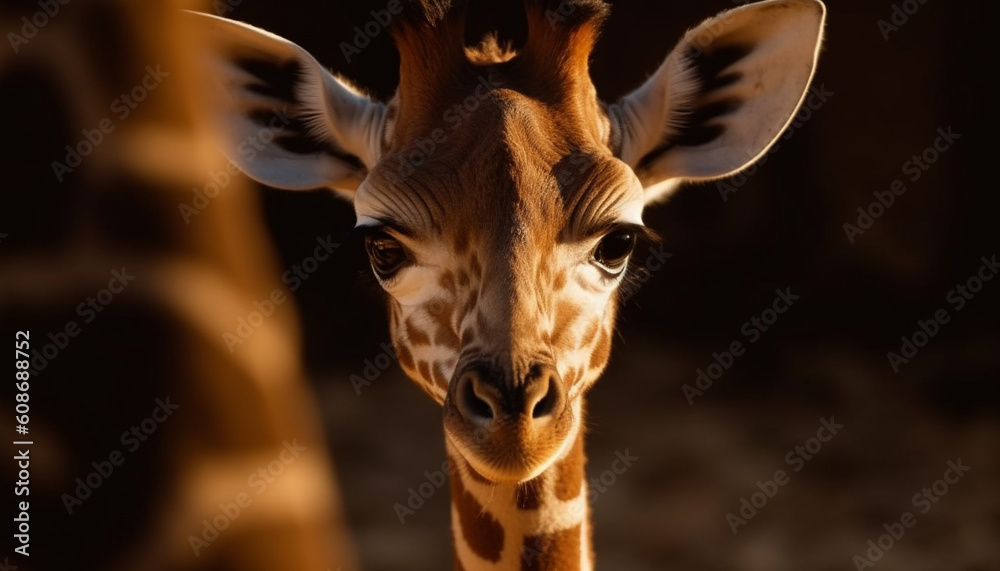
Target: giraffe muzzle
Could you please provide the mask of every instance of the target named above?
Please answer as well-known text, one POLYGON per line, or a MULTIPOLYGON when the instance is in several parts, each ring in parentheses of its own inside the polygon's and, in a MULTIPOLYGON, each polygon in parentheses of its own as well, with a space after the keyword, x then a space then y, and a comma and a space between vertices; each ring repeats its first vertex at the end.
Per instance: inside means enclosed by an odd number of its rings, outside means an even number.
POLYGON ((499 481, 520 481, 537 472, 540 467, 549 463, 568 437, 572 423, 566 388, 554 366, 538 364, 532 366, 518 378, 484 364, 471 364, 456 375, 445 405, 445 427, 471 465, 485 477, 499 481))

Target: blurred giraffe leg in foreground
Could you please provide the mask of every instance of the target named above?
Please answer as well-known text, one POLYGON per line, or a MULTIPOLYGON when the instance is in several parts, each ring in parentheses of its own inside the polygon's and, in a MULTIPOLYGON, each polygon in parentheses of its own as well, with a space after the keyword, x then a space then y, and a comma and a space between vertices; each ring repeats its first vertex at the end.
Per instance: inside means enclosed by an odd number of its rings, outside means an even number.
MULTIPOLYGON (((4 153, 5 193, 19 193, 20 209, 4 208, 0 228, 0 334, 12 338, 16 330, 30 330, 33 373, 30 383, 31 493, 30 500, 31 528, 30 559, 15 555, 9 561, 23 569, 130 569, 349 570, 355 567, 342 522, 336 484, 313 399, 303 381, 296 310, 290 293, 281 286, 279 263, 266 238, 259 205, 244 176, 229 170, 195 119, 192 93, 197 87, 188 66, 198 55, 177 27, 178 10, 209 8, 194 2, 103 0, 52 4, 46 14, 37 2, 4 2, 0 24, 17 36, 0 53, 0 96, 13 124, 8 133, 13 153, 4 153), (238 320, 270 306, 269 315, 238 334, 238 320), (205 191, 197 201, 191 189, 205 191)), ((5 418, 13 418, 13 397, 0 402, 5 418)), ((5 477, 13 479, 12 463, 4 463, 5 477)))

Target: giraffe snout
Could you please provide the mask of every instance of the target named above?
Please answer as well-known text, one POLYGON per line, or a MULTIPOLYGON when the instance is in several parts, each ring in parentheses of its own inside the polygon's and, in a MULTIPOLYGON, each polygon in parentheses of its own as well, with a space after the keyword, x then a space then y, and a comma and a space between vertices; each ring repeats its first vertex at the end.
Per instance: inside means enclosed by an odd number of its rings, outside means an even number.
POLYGON ((511 374, 510 369, 481 361, 471 363, 460 369, 450 384, 444 412, 444 427, 450 443, 454 445, 475 473, 493 482, 525 482, 534 478, 554 462, 569 440, 575 426, 573 410, 564 380, 560 377, 555 367, 544 362, 538 362, 521 370, 520 374, 511 374))
POLYGON ((504 424, 526 422, 531 425, 539 425, 562 412, 565 405, 565 394, 560 377, 554 366, 537 364, 529 368, 528 372, 515 382, 511 382, 507 375, 483 365, 471 365, 459 376, 455 389, 454 403, 461 416, 467 421, 478 426, 490 427, 504 424))

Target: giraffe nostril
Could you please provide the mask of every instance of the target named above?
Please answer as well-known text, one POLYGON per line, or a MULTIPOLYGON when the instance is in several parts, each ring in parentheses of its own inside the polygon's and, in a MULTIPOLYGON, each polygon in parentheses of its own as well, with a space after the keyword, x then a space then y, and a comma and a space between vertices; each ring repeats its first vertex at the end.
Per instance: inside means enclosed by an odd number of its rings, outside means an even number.
POLYGON ((467 392, 467 405, 472 413, 477 416, 489 419, 493 419, 495 415, 491 406, 486 401, 482 399, 471 390, 467 392))
POLYGON ((552 366, 535 365, 524 381, 525 414, 530 414, 533 420, 543 419, 556 413, 560 408, 562 400, 561 386, 558 374, 552 366))
POLYGON ((538 423, 539 427, 547 420, 560 414, 564 407, 564 393, 559 376, 554 367, 536 365, 516 384, 506 381, 501 375, 495 374, 485 366, 471 367, 459 376, 456 382, 452 401, 457 412, 467 421, 480 426, 492 426, 498 423, 518 423, 526 420, 529 424, 538 423))
POLYGON ((471 420, 493 420, 496 415, 494 408, 486 395, 481 395, 478 390, 480 383, 478 376, 472 374, 468 374, 462 377, 459 398, 459 408, 464 415, 471 420))
POLYGON ((532 410, 532 418, 537 419, 551 415, 555 409, 560 399, 560 395, 558 383, 553 379, 548 379, 548 386, 544 395, 534 406, 532 410))

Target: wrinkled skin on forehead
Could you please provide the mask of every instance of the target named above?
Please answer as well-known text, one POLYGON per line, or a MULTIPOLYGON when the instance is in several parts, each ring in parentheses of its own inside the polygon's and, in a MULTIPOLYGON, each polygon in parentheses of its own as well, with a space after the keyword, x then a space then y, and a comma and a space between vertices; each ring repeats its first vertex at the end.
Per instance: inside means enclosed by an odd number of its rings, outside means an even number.
POLYGON ((615 292, 623 276, 610 274, 592 262, 596 245, 616 223, 641 224, 642 189, 632 171, 600 144, 599 120, 589 132, 567 128, 566 114, 515 91, 501 87, 488 94, 468 117, 463 129, 451 131, 419 168, 405 169, 412 147, 405 147, 385 157, 359 189, 355 202, 359 225, 381 224, 407 251, 413 263, 382 283, 389 295, 392 335, 404 372, 436 401, 445 405, 457 374, 473 363, 483 363, 514 385, 539 362, 555 367, 570 404, 543 431, 513 430, 499 442, 479 438, 446 407, 446 433, 474 466, 489 476, 522 480, 543 470, 567 444, 579 427, 581 408, 579 401, 586 388, 598 378, 609 357, 615 310, 615 292))

